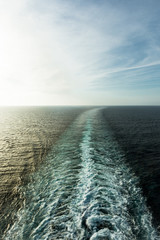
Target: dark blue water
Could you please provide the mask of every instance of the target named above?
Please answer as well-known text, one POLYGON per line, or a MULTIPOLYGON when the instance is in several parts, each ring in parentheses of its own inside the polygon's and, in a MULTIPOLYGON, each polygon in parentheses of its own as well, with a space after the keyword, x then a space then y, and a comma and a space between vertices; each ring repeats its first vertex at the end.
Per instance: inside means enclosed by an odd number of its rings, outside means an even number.
MULTIPOLYGON (((76 119, 61 136, 55 145, 51 149, 40 168, 34 173, 30 177, 27 184, 18 189, 22 195, 24 200, 23 205, 17 213, 14 224, 8 229, 3 237, 5 239, 27 240, 38 239, 64 239, 68 240, 75 239, 79 240, 84 239, 89 239, 93 240, 100 239, 125 239, 130 240, 135 239, 144 240, 159 239, 156 226, 154 224, 154 219, 159 220, 152 212, 152 206, 148 204, 147 194, 144 190, 142 183, 141 175, 146 174, 147 168, 139 170, 140 174, 136 170, 135 165, 129 157, 129 150, 125 149, 126 143, 124 143, 125 136, 130 136, 129 130, 132 131, 130 127, 124 130, 126 123, 118 124, 113 116, 116 115, 108 108, 104 109, 98 108, 93 110, 89 110, 79 115, 76 119)), ((126 141, 127 146, 134 143, 126 141)), ((127 148, 137 152, 131 146, 127 148)), ((136 135, 137 139, 136 144, 140 135, 136 135)), ((132 116, 131 121, 135 122, 132 116)), ((121 111, 119 110, 118 117, 121 111)))
POLYGON ((125 154, 126 161, 130 164, 135 173, 139 178, 141 187, 143 191, 143 195, 145 195, 147 199, 147 204, 151 211, 154 216, 154 223, 158 227, 160 224, 160 159, 160 106, 151 106, 149 107, 113 107, 107 108, 103 111, 103 115, 105 118, 108 125, 112 130, 114 134, 114 138, 119 144, 119 145, 125 154))

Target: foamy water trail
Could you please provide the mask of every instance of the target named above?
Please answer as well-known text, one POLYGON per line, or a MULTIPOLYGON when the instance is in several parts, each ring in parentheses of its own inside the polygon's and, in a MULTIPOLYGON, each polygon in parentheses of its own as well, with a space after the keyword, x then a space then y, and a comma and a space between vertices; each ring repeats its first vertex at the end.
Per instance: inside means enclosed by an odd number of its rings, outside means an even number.
POLYGON ((23 239, 43 239, 64 239, 69 240, 73 239, 82 240, 86 239, 95 240, 100 239, 127 240, 137 239, 141 240, 145 239, 152 240, 160 239, 156 231, 152 225, 152 217, 146 205, 145 200, 139 187, 139 181, 130 168, 125 162, 125 158, 118 145, 113 138, 111 132, 107 127, 100 110, 92 110, 81 115, 68 130, 47 157, 46 162, 38 172, 32 175, 32 180, 27 186, 22 189, 26 200, 23 208, 18 212, 17 219, 13 226, 6 234, 4 239, 14 239, 18 240, 23 239))

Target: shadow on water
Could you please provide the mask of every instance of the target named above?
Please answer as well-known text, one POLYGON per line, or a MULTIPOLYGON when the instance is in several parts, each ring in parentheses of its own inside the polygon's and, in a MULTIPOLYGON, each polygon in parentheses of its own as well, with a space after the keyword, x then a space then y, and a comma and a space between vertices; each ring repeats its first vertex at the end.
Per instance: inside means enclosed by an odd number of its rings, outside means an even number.
POLYGON ((160 203, 160 142, 160 107, 156 106, 151 106, 149 107, 110 107, 106 108, 103 112, 106 122, 110 127, 113 133, 114 137, 124 151, 126 160, 130 165, 140 180, 140 185, 146 198, 148 206, 153 214, 153 221, 157 228, 160 224, 160 213, 159 209, 160 203))

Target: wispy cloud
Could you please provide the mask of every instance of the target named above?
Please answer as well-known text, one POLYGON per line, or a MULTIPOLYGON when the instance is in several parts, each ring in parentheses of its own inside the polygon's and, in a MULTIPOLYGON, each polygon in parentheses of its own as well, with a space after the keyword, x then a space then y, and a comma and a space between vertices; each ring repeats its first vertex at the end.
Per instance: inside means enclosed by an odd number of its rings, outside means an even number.
MULTIPOLYGON (((123 85, 127 86, 127 91, 133 90, 133 86, 140 87, 152 86, 157 88, 157 80, 160 75, 158 68, 160 63, 160 47, 159 43, 160 35, 159 29, 160 25, 160 19, 159 15, 160 3, 158 0, 137 1, 113 1, 106 1, 102 0, 98 1, 48 0, 44 1, 40 0, 17 0, 16 3, 10 0, 7 0, 0 3, 0 32, 1 36, 0 45, 1 58, 0 63, 0 83, 3 89, 14 88, 14 92, 18 95, 20 90, 25 93, 24 104, 34 102, 34 104, 54 104, 55 102, 61 104, 73 104, 72 101, 79 104, 95 104, 97 99, 97 104, 101 103, 105 104, 105 97, 101 98, 100 90, 106 91, 112 101, 114 97, 114 88, 123 90, 123 85)), ((0 99, 2 101, 7 90, 0 99)))

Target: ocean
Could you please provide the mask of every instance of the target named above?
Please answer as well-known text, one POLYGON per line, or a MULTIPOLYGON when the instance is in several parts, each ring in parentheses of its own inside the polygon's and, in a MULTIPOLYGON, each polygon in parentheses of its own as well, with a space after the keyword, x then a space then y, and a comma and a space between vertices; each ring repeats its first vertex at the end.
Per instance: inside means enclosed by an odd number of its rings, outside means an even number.
POLYGON ((133 240, 152 240, 160 239, 159 231, 160 221, 160 176, 160 107, 138 107, 42 107, 2 108, 0 112, 1 143, 0 156, 0 197, 0 205, 1 209, 0 216, 0 240, 56 240, 60 239, 69 240, 133 240))

